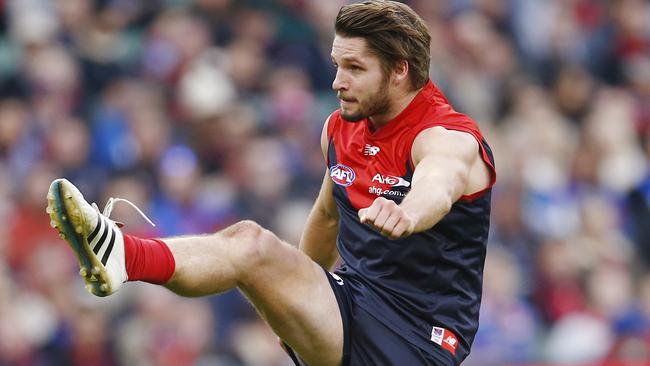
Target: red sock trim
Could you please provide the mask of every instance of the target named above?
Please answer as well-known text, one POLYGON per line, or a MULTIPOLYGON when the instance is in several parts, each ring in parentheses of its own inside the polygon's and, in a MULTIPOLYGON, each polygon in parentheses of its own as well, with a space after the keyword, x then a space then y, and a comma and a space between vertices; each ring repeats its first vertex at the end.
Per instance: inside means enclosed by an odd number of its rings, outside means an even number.
POLYGON ((175 269, 175 260, 168 246, 161 239, 144 239, 124 234, 126 271, 128 276, 128 281, 142 281, 161 285, 167 282, 173 274, 175 269))

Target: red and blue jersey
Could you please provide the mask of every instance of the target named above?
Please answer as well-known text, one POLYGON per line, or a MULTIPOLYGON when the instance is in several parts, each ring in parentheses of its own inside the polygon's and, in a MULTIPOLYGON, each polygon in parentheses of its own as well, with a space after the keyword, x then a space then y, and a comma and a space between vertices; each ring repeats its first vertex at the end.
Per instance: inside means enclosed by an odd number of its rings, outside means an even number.
POLYGON ((339 231, 337 246, 343 262, 338 272, 344 276, 353 289, 355 302, 386 325, 399 332, 410 342, 425 350, 438 346, 450 352, 457 361, 465 358, 477 330, 482 287, 482 279, 489 225, 491 187, 496 177, 491 150, 474 121, 453 109, 441 92, 430 80, 403 112, 379 130, 373 132, 370 128, 370 121, 348 122, 336 110, 329 118, 327 134, 328 140, 327 162, 334 185, 333 193, 340 214, 339 231), (481 156, 491 172, 491 181, 487 188, 469 196, 464 196, 453 204, 450 212, 431 229, 397 240, 389 240, 358 220, 358 210, 369 206, 379 195, 399 203, 410 190, 414 167, 411 155, 412 142, 420 132, 435 126, 469 133, 478 141, 481 156))

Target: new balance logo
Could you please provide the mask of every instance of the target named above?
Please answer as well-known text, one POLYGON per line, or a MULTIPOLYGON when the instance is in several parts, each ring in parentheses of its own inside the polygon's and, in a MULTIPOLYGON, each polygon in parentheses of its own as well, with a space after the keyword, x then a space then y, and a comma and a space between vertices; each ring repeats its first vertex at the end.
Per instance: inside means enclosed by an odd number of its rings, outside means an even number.
POLYGON ((449 336, 443 341, 449 344, 450 346, 455 348, 455 346, 457 342, 457 340, 451 336, 449 336))
POLYGON ((439 345, 444 349, 455 355, 456 350, 458 345, 458 339, 454 333, 444 328, 438 327, 433 327, 431 335, 431 341, 439 345))
POLYGON ((363 154, 367 156, 373 156, 377 155, 380 151, 380 148, 376 146, 373 146, 369 144, 366 144, 364 148, 364 150, 363 154))

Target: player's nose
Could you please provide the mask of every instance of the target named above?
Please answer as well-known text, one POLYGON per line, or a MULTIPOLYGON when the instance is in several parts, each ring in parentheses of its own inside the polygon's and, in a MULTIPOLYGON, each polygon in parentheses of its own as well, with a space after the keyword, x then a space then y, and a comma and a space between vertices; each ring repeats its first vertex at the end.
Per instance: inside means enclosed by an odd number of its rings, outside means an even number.
POLYGON ((334 79, 332 83, 332 89, 336 91, 343 90, 347 90, 349 86, 347 81, 344 78, 344 76, 341 70, 342 69, 337 69, 337 71, 334 79))

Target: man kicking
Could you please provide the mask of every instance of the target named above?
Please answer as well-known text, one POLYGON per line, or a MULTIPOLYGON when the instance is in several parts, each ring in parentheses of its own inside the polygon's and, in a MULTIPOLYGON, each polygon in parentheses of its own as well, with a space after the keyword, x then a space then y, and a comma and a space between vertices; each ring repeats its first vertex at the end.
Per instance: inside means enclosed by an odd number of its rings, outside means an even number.
POLYGON ((253 221, 242 221, 217 233, 173 238, 147 239, 127 235, 109 216, 116 199, 110 201, 103 213, 87 202, 73 184, 64 179, 54 180, 48 194, 48 210, 52 225, 75 251, 87 289, 97 296, 111 295, 127 281, 143 281, 164 286, 182 296, 215 295, 237 286, 286 345, 295 361, 313 365, 458 365, 468 354, 477 329, 490 210, 490 192, 496 178, 491 151, 474 121, 454 110, 440 90, 429 80, 430 36, 421 18, 407 6, 398 2, 374 0, 342 7, 337 17, 331 56, 337 70, 333 86, 341 105, 324 123, 321 144, 327 168, 320 192, 306 224, 299 251, 253 221), (343 264, 333 273, 328 272, 340 256, 343 264))

